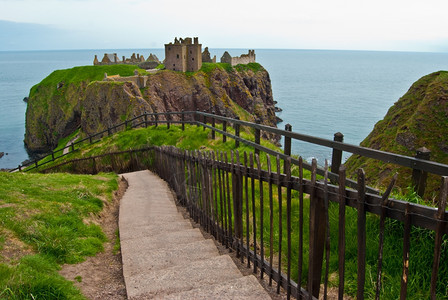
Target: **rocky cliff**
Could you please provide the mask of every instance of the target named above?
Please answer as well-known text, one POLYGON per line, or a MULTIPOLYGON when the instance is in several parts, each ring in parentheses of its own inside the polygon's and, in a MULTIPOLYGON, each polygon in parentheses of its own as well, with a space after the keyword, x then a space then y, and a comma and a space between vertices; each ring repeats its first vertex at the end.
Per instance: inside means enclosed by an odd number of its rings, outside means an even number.
POLYGON ((131 76, 136 66, 95 66, 79 67, 67 70, 56 71, 31 90, 27 109, 25 143, 28 149, 34 152, 45 152, 56 146, 59 139, 65 137, 79 127, 87 134, 94 133, 145 112, 190 111, 200 110, 233 117, 238 116, 242 119, 252 121, 259 118, 264 125, 276 126, 275 110, 269 75, 267 71, 258 64, 242 65, 233 68, 225 64, 205 64, 202 70, 192 73, 183 73, 165 70, 152 74, 146 74, 143 69, 137 71, 147 78, 145 86, 141 89, 133 81, 126 81, 110 75, 107 81, 102 80, 104 73, 112 75, 131 76))
MULTIPOLYGON (((389 110, 385 117, 375 125, 374 129, 361 144, 362 146, 414 157, 418 148, 425 147, 431 151, 431 160, 446 164, 448 164, 448 72, 440 71, 423 77, 413 84, 405 95, 400 98, 389 110)), ((382 163, 372 159, 362 158, 354 154, 346 163, 352 176, 358 167, 365 169, 369 184, 387 185, 395 172, 399 173, 397 186, 403 189, 411 185, 412 170, 405 168, 400 168, 392 164, 382 163)), ((428 183, 425 195, 425 199, 435 199, 440 183, 440 177, 434 175, 428 177, 428 183)))

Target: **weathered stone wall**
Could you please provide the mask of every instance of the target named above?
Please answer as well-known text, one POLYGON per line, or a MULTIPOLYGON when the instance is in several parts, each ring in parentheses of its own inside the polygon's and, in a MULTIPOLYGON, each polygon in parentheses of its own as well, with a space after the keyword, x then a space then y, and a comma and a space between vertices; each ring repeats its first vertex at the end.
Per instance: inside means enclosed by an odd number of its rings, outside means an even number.
POLYGON ((178 40, 177 37, 173 43, 165 44, 165 68, 171 70, 184 72, 189 71, 198 71, 202 66, 202 53, 201 49, 202 45, 198 43, 198 38, 195 36, 193 44, 191 38, 187 38, 178 40))
POLYGON ((250 50, 249 49, 248 54, 242 54, 241 56, 237 57, 231 57, 229 53, 226 51, 221 58, 221 63, 228 63, 232 65, 233 66, 240 64, 246 64, 255 62, 255 52, 254 50, 250 50))

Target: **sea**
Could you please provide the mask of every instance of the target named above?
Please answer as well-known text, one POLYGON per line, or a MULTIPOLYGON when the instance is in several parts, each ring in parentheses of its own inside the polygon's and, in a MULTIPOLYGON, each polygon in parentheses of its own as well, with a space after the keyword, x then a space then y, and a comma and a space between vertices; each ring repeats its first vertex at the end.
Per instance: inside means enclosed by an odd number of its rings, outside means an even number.
MULTIPOLYGON (((289 123, 295 132, 333 140, 334 133, 341 132, 344 136, 344 142, 357 145, 371 132, 375 124, 384 117, 388 110, 409 88, 418 78, 439 70, 448 70, 448 53, 436 53, 361 51, 255 49, 256 59, 270 74, 274 99, 282 110, 278 115, 284 121, 277 125, 282 128, 289 123)), ((55 70, 93 64, 94 55, 101 59, 104 53, 117 53, 119 57, 129 57, 136 52, 147 57, 151 52, 163 60, 164 56, 164 49, 103 49, 102 50, 42 51, 0 52, 0 152, 6 153, 0 160, 0 168, 15 168, 29 157, 24 145, 26 103, 22 100, 29 95, 30 88, 39 82, 55 70)), ((291 151, 309 161, 315 157, 322 166, 325 160, 331 158, 331 150, 305 142, 293 141, 291 151)), ((233 56, 247 53, 247 49, 209 49, 212 56, 216 55, 218 60, 226 50, 233 56)), ((347 159, 350 153, 343 153, 343 159, 347 159)))

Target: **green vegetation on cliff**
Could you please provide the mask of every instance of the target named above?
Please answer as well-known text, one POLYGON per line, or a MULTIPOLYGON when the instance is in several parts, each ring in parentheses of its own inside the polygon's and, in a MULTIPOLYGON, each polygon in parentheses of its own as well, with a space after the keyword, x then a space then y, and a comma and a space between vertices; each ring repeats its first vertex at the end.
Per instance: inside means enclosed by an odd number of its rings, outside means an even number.
POLYGON ((63 263, 75 263, 83 261, 86 256, 92 256, 103 250, 103 242, 107 239, 100 227, 96 224, 95 219, 107 203, 112 200, 112 192, 117 189, 117 176, 113 174, 101 174, 94 176, 86 175, 52 174, 46 175, 22 173, 8 173, 0 172, 0 299, 85 299, 73 285, 57 273, 63 263))
MULTIPOLYGON (((414 83, 405 95, 398 100, 389 110, 384 119, 378 122, 372 131, 361 144, 361 146, 414 157, 418 148, 425 147, 431 151, 431 160, 441 163, 448 164, 448 71, 439 71, 423 77, 414 83)), ((401 167, 354 155, 345 163, 352 174, 359 168, 364 168, 370 185, 387 185, 395 172, 399 173, 397 186, 403 190, 411 184, 412 169, 401 167)), ((440 176, 430 175, 428 178, 425 198, 433 201, 437 198, 440 182, 440 176)))

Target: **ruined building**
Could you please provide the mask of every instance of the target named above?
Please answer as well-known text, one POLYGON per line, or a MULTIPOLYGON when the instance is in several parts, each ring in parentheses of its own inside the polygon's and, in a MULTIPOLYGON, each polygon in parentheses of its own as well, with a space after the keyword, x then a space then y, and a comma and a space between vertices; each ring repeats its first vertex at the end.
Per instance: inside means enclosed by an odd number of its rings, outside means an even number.
POLYGON ((202 51, 201 49, 202 45, 198 43, 198 37, 194 37, 194 43, 191 38, 179 39, 175 38, 174 43, 165 44, 165 68, 171 70, 184 72, 189 71, 193 72, 199 70, 202 66, 202 51))
POLYGON ((145 60, 143 55, 133 53, 129 59, 122 55, 122 60, 119 59, 116 53, 111 54, 105 53, 103 58, 100 62, 96 54, 93 62, 94 65, 107 65, 122 64, 141 65, 147 68, 155 68, 160 62, 156 56, 151 53, 146 61, 145 60))
POLYGON ((226 50, 224 53, 222 57, 221 58, 221 63, 228 63, 232 65, 230 66, 234 66, 240 64, 246 64, 255 62, 255 50, 250 50, 249 49, 248 54, 243 54, 239 57, 232 57, 226 50))

